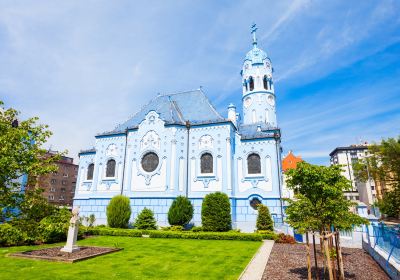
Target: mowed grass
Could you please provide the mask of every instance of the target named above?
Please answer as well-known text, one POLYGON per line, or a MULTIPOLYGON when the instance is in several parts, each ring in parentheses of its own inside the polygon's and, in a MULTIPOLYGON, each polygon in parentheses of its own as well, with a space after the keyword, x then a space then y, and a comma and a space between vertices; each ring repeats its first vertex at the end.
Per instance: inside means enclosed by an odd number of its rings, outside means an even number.
POLYGON ((124 250, 114 253, 71 264, 38 260, 23 259, 6 256, 10 253, 60 245, 61 244, 52 245, 0 248, 0 279, 109 279, 237 279, 260 246, 262 242, 242 241, 198 240, 138 238, 127 237, 98 236, 79 241, 79 245, 88 245, 125 248, 124 250))

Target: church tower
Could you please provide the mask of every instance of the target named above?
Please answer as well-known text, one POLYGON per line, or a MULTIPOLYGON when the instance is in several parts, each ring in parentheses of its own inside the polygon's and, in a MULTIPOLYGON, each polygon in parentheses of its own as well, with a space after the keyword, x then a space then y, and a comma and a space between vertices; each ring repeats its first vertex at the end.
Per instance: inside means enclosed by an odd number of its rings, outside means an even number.
POLYGON ((242 100, 243 106, 243 125, 258 124, 256 125, 265 124, 273 127, 277 127, 276 116, 274 86, 272 76, 273 70, 270 59, 264 51, 258 48, 256 34, 257 28, 254 23, 251 28, 251 32, 253 39, 253 47, 246 55, 241 73, 242 78, 243 90, 242 100))

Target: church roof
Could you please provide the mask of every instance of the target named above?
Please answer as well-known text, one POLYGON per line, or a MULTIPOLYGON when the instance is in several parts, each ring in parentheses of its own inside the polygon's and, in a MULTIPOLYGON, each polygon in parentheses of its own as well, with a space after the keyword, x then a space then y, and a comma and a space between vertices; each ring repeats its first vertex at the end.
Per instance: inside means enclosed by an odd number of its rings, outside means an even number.
POLYGON ((245 60, 248 60, 253 64, 263 63, 266 59, 269 59, 266 53, 261 49, 256 46, 254 46, 246 55, 245 60))
POLYGON ((279 128, 275 127, 273 127, 264 123, 260 123, 256 124, 240 124, 238 128, 239 134, 241 135, 241 139, 245 140, 248 139, 271 138, 274 138, 276 133, 280 134, 279 128))
POLYGON ((201 89, 197 90, 172 94, 160 95, 155 98, 142 108, 132 117, 123 123, 119 125, 113 130, 104 134, 108 134, 124 132, 126 129, 135 128, 142 122, 147 114, 151 111, 157 112, 160 116, 160 118, 166 122, 166 124, 180 124, 184 125, 188 120, 192 124, 215 123, 227 121, 216 110, 201 89))

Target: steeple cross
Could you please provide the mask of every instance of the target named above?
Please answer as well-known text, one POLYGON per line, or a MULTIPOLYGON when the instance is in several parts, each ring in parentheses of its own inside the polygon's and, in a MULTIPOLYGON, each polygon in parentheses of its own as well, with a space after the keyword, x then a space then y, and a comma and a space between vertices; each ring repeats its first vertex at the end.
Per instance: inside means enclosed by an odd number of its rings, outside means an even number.
POLYGON ((257 45, 256 32, 258 28, 257 27, 255 23, 254 22, 251 26, 251 33, 253 36, 253 45, 255 46, 257 45))

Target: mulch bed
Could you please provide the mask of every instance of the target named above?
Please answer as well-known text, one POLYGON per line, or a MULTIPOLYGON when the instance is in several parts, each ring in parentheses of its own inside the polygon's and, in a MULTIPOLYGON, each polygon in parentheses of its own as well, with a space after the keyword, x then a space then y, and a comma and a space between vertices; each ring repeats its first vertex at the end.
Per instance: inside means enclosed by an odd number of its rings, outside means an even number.
MULTIPOLYGON (((271 253, 262 279, 307 279, 306 253, 305 246, 301 244, 283 244, 275 243, 271 253)), ((344 264, 345 276, 346 279, 376 279, 383 280, 390 279, 387 275, 373 259, 371 256, 362 249, 346 248, 342 248, 342 252, 344 264)), ((320 279, 329 279, 328 275, 324 278, 322 268, 322 256, 318 256, 318 265, 320 269, 320 279)), ((313 247, 310 245, 312 266, 314 263, 313 247)), ((315 269, 313 265, 312 271, 315 280, 315 269)), ((319 251, 318 249, 317 255, 319 255, 319 251)))
POLYGON ((55 247, 42 249, 23 252, 10 254, 10 256, 35 259, 47 260, 54 261, 67 262, 71 263, 84 260, 98 256, 115 252, 122 250, 121 248, 115 248, 87 246, 81 246, 79 251, 76 251, 72 253, 62 252, 59 250, 63 247, 55 247))

